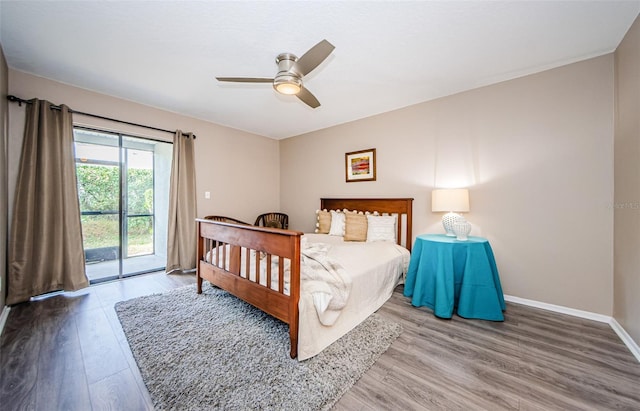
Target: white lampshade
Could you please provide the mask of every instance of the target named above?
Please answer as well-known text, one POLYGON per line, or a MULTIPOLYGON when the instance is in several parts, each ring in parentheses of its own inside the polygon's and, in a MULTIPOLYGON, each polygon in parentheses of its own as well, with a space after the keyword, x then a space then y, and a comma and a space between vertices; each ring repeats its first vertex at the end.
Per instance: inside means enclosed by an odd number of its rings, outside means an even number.
POLYGON ((453 229, 454 224, 459 220, 466 221, 460 216, 454 212, 470 212, 468 189, 440 189, 432 191, 432 212, 447 212, 442 219, 443 226, 447 236, 455 236, 453 229))
POLYGON ((432 212, 470 212, 468 189, 438 189, 432 191, 432 212))

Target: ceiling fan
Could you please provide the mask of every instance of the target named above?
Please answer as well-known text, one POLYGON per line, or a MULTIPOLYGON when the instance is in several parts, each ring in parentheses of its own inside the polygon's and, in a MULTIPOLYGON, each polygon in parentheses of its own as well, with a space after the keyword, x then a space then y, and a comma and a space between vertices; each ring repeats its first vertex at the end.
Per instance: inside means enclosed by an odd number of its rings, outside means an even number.
POLYGON ((284 53, 280 54, 275 58, 278 65, 278 72, 274 78, 256 78, 234 77, 216 77, 217 81, 226 82, 265 83, 272 83, 275 90, 281 94, 290 95, 296 95, 299 99, 312 108, 316 108, 321 105, 315 96, 303 86, 303 77, 312 71, 326 59, 331 53, 335 47, 326 40, 322 40, 299 58, 295 55, 291 53, 284 53))

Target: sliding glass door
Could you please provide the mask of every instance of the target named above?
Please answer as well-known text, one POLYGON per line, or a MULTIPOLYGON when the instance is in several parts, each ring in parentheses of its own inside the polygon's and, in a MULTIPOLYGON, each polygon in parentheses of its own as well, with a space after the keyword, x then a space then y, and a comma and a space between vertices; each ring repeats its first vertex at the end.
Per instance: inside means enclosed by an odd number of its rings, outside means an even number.
POLYGON ((172 144, 113 133, 77 128, 74 130, 79 197, 81 209, 86 268, 89 279, 93 283, 164 269, 166 262, 166 241, 169 183, 172 149, 172 144))

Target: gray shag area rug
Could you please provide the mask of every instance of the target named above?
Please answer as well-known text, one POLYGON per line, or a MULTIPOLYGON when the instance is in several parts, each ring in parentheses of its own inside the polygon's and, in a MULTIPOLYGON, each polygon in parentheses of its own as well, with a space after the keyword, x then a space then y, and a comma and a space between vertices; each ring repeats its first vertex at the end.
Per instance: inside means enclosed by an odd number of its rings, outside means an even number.
POLYGON ((402 326, 374 314, 353 330, 315 357, 301 362, 289 356, 288 326, 222 290, 204 284, 202 295, 196 294, 195 286, 188 286, 165 293, 141 297, 117 303, 115 308, 142 376, 157 410, 210 410, 214 409, 235 410, 325 410, 331 408, 339 399, 366 371, 402 332, 402 326))

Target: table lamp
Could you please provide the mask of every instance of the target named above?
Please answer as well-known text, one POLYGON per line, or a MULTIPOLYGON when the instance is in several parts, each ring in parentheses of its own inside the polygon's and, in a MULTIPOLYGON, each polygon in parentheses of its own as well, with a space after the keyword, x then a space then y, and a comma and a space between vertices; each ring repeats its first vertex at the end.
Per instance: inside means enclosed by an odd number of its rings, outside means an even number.
POLYGON ((453 225, 457 220, 463 217, 455 212, 470 212, 468 189, 438 189, 432 191, 432 212, 448 212, 442 217, 442 222, 447 236, 457 236, 453 231, 453 225))

